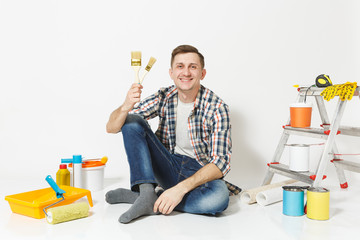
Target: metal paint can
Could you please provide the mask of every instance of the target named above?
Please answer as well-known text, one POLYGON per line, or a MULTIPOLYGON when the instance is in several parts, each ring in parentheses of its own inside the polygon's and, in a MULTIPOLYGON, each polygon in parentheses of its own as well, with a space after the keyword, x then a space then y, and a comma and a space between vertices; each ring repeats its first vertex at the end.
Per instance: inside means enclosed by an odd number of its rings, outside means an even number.
POLYGON ((289 170, 299 172, 305 172, 309 171, 309 167, 310 149, 310 145, 306 144, 290 144, 290 149, 289 154, 290 152, 289 165, 289 170))
POLYGON ((283 213, 284 215, 293 216, 300 216, 304 215, 304 191, 302 187, 298 186, 283 186, 283 213))
POLYGON ((307 194, 307 217, 311 219, 318 220, 328 220, 329 218, 330 193, 328 189, 324 188, 316 188, 312 187, 308 189, 307 194))

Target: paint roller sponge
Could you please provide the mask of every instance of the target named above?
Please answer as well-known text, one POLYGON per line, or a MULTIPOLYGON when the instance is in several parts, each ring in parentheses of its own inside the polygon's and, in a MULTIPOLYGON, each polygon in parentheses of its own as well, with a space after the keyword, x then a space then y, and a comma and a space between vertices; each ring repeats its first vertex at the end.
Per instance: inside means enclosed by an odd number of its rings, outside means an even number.
POLYGON ((89 215, 89 207, 88 203, 84 202, 80 202, 73 204, 67 205, 51 208, 47 211, 47 219, 48 223, 52 224, 56 224, 59 223, 73 220, 86 217, 89 215))

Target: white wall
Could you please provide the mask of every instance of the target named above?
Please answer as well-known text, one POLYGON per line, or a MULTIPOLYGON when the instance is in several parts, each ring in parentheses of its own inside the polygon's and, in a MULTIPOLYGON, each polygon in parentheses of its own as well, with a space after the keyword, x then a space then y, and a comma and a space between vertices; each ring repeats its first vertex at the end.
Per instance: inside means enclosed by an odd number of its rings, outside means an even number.
MULTIPOLYGON (((335 83, 359 81, 360 6, 358 1, 337 1, 253 0, 193 1, 148 0, 126 1, 108 0, 102 1, 76 0, 66 1, 32 0, 0 0, 0 152, 1 159, 0 178, 5 180, 21 176, 38 178, 41 183, 47 174, 54 175, 62 158, 78 154, 88 157, 100 157, 106 155, 110 158, 106 170, 106 177, 128 178, 128 168, 120 134, 112 135, 105 133, 105 126, 110 112, 121 104, 133 79, 133 71, 130 66, 130 52, 134 50, 142 51, 144 65, 152 55, 158 60, 144 82, 143 96, 151 94, 160 87, 172 84, 168 72, 171 50, 180 44, 193 44, 205 55, 208 74, 203 83, 223 98, 231 108, 233 131, 233 152, 232 169, 227 178, 244 188, 260 185, 266 172, 266 163, 270 161, 282 132, 282 126, 288 118, 288 106, 298 95, 293 84, 312 85, 317 74, 328 73, 335 83)), ((359 121, 359 97, 351 101, 344 117, 347 122, 356 125, 359 121)), ((346 138, 342 143, 345 152, 353 151, 348 145, 360 146, 359 142, 346 138)), ((319 150, 314 150, 313 158, 318 158, 319 150)), ((333 99, 329 104, 333 109, 335 104, 333 99)), ((314 114, 314 125, 318 119, 318 115, 314 114)), ((303 140, 307 142, 320 142, 317 140, 303 140)), ((328 170, 333 172, 333 165, 328 170)))

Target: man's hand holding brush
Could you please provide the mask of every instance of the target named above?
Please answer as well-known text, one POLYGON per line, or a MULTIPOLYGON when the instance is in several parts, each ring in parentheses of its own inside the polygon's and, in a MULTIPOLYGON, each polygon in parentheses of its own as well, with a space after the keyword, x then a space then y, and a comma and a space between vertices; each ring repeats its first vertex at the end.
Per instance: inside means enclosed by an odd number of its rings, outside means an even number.
POLYGON ((133 83, 130 88, 125 99, 124 103, 118 108, 114 111, 112 113, 107 124, 106 129, 108 133, 116 133, 120 132, 123 125, 125 121, 129 111, 131 111, 136 103, 140 102, 141 98, 142 89, 143 87, 142 85, 137 83, 133 83))
POLYGON ((123 110, 128 112, 131 111, 136 103, 140 102, 141 98, 142 89, 143 87, 142 85, 137 83, 133 83, 127 94, 126 98, 122 106, 123 106, 124 109, 123 110))

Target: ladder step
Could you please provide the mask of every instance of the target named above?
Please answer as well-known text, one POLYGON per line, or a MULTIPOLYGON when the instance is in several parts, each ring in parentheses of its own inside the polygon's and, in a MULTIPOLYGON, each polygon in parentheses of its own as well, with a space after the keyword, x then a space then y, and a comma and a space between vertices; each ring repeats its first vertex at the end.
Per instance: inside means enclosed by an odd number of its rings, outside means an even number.
POLYGON ((302 87, 298 89, 300 95, 303 96, 320 96, 321 92, 325 89, 323 88, 311 87, 310 88, 306 87, 302 87))
MULTIPOLYGON (((299 89, 298 87, 299 94, 302 96, 320 96, 321 92, 325 89, 323 88, 313 87, 307 88, 309 87, 300 87, 299 89)), ((353 96, 359 96, 360 94, 360 86, 357 86, 356 90, 355 91, 353 96)))
POLYGON ((332 161, 336 167, 340 167, 344 169, 345 170, 347 170, 360 173, 360 164, 358 163, 353 162, 339 159, 334 159, 336 160, 332 160, 332 161))
POLYGON ((297 172, 289 170, 289 166, 279 163, 273 163, 271 164, 267 164, 269 165, 269 169, 270 171, 281 175, 286 176, 293 179, 299 180, 299 181, 311 184, 313 183, 313 180, 310 178, 315 174, 311 172, 297 172))
POLYGON ((323 128, 295 128, 288 126, 284 126, 284 131, 289 134, 303 136, 312 137, 316 138, 327 139, 328 137, 327 133, 326 135, 323 128))
MULTIPOLYGON (((341 135, 356 136, 360 137, 360 128, 358 127, 341 126, 340 126, 338 130, 341 132, 341 135)), ((324 129, 327 130, 330 128, 330 125, 323 125, 324 129)))

